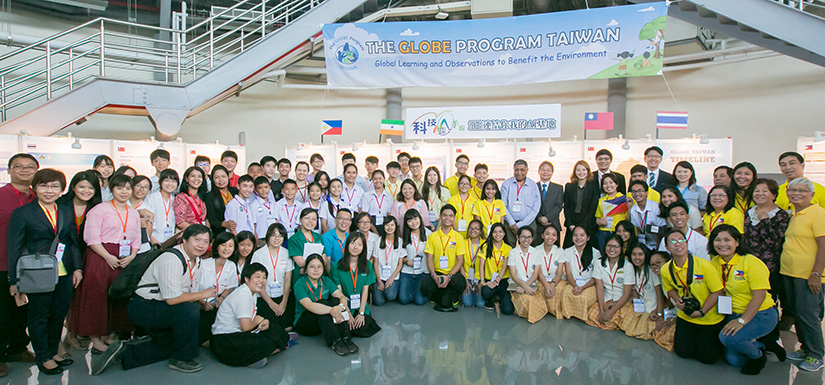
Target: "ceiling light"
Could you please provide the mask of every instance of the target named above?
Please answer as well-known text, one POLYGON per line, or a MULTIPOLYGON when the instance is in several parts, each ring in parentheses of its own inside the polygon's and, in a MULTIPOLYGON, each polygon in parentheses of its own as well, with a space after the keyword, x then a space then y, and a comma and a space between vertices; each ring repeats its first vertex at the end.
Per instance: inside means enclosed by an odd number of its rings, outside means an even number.
POLYGON ((708 134, 702 134, 700 141, 700 144, 709 144, 708 134))
POLYGON ((624 143, 621 148, 624 150, 630 150, 629 140, 625 139, 624 143))
POLYGON ((76 149, 81 149, 82 147, 82 145, 80 143, 79 138, 75 138, 74 142, 71 144, 71 148, 76 149))

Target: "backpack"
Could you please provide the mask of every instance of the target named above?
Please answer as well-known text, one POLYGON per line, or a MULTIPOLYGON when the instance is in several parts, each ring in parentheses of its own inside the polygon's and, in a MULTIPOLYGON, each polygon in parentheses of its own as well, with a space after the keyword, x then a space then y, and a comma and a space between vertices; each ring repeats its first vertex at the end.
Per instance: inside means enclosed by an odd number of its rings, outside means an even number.
POLYGON ((54 239, 51 245, 48 253, 27 253, 23 255, 18 259, 16 267, 16 272, 18 279, 17 285, 20 293, 28 294, 53 292, 58 281, 59 269, 59 262, 56 256, 59 243, 57 235, 62 229, 62 222, 58 222, 54 239))
POLYGON ((188 267, 184 256, 179 250, 172 248, 167 249, 154 249, 138 255, 123 269, 113 281, 109 289, 109 298, 114 301, 118 301, 122 302, 127 301, 133 296, 138 288, 156 286, 158 284, 150 284, 138 286, 141 279, 150 266, 158 257, 167 252, 171 252, 179 258, 183 266, 183 273, 185 274, 188 267))

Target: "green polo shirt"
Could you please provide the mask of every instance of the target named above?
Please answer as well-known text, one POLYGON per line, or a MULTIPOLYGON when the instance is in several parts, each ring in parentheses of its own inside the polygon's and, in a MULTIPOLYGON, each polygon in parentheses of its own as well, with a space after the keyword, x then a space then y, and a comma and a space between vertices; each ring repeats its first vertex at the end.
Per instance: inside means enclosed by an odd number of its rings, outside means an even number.
POLYGON ((303 298, 308 298, 313 302, 317 303, 324 300, 328 299, 337 288, 336 284, 327 276, 323 276, 320 278, 318 286, 312 286, 307 277, 303 276, 295 283, 293 291, 296 299, 296 303, 294 324, 296 324, 300 318, 302 314, 306 310, 300 302, 303 298))
MULTIPOLYGON (((348 299, 348 305, 353 315, 357 315, 359 310, 357 309, 352 309, 349 299, 352 294, 361 294, 364 286, 368 286, 376 283, 376 279, 372 264, 368 263, 368 272, 358 271, 354 288, 353 285, 352 276, 356 272, 351 270, 345 271, 341 271, 337 266, 333 266, 330 271, 330 275, 332 279, 336 284, 341 286, 342 292, 348 299)), ((361 298, 361 304, 363 305, 364 313, 368 315, 370 314, 367 298, 361 298)))
MULTIPOLYGON (((303 257, 304 244, 309 243, 315 243, 322 244, 322 237, 319 233, 312 232, 313 242, 308 242, 302 231, 299 230, 288 239, 288 253, 290 258, 299 257, 303 257)), ((299 278, 303 276, 301 272, 301 268, 295 263, 291 280, 294 289, 299 278)))

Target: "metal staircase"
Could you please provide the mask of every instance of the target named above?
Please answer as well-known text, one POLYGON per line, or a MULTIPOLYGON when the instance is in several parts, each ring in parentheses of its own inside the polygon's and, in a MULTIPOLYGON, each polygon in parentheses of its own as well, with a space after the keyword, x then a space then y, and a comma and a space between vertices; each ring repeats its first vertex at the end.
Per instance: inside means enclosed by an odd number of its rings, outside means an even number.
POLYGON ((177 133, 183 120, 260 81, 273 70, 279 69, 308 54, 320 42, 320 25, 337 21, 365 3, 377 3, 376 0, 243 0, 229 8, 214 10, 212 16, 185 29, 170 29, 103 18, 99 18, 0 56, 0 133, 13 134, 50 135, 95 113, 102 112, 149 116, 161 136, 171 136, 177 133))

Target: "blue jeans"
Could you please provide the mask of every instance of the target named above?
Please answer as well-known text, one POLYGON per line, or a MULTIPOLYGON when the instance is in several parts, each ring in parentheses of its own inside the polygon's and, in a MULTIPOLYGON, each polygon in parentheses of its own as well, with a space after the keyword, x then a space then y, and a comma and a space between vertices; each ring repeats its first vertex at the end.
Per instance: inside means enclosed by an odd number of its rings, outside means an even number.
POLYGON ((465 308, 470 308, 474 306, 479 308, 483 308, 485 303, 484 299, 481 295, 478 289, 474 292, 469 289, 471 287, 471 283, 468 280, 467 287, 467 291, 461 295, 461 299, 462 303, 465 308))
MULTIPOLYGON (((746 363, 748 359, 756 359, 762 356, 760 349, 765 347, 757 339, 771 333, 777 324, 778 320, 778 313, 776 308, 770 308, 757 312, 755 316, 734 335, 725 335, 719 332, 719 338, 725 349, 725 358, 730 365, 736 367, 742 367, 746 363)), ((726 316, 725 323, 740 318, 742 314, 732 314, 726 316)))
POLYGON ((785 291, 785 304, 783 304, 783 310, 793 314, 795 318, 795 327, 798 339, 807 355, 816 359, 822 359, 825 352, 825 344, 821 327, 824 312, 823 293, 813 294, 808 287, 806 279, 783 276, 785 291))
POLYGON ((399 288, 398 299, 401 304, 408 304, 412 302, 420 306, 427 303, 427 298, 422 293, 420 287, 423 276, 429 278, 429 276, 425 274, 414 274, 400 273, 399 288))
POLYGON ((604 253, 604 248, 609 237, 614 234, 614 233, 610 231, 598 230, 597 235, 597 245, 599 252, 604 253))
MULTIPOLYGON (((395 301, 399 294, 400 280, 396 280, 390 287, 387 287, 383 290, 378 290, 374 285, 373 290, 373 305, 380 306, 384 305, 388 301, 395 301)), ((386 284, 386 280, 382 282, 386 284)))

